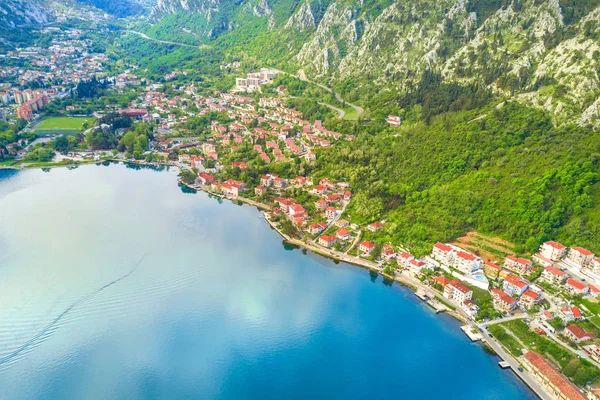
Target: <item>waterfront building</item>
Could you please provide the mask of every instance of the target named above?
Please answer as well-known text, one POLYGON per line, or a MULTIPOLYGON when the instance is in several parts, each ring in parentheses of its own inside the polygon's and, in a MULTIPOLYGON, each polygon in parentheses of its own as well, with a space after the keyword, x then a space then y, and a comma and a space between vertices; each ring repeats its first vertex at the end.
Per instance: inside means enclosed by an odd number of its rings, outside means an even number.
POLYGON ((397 264, 403 267, 408 268, 408 264, 410 261, 414 259, 413 255, 408 252, 401 252, 397 257, 397 264))
POLYGON ((315 235, 320 233, 324 231, 326 229, 327 225, 327 224, 323 222, 318 222, 320 223, 314 223, 309 226, 309 232, 311 235, 315 235))
POLYGON ((336 232, 336 238, 343 241, 348 241, 346 240, 350 239, 350 232, 343 228, 339 228, 336 232))
POLYGON ((458 304, 462 304, 466 300, 471 300, 473 292, 468 288, 457 280, 451 280, 444 288, 444 296, 449 299, 456 301, 458 304))
POLYGON ((204 185, 208 185, 212 184, 215 180, 215 177, 207 173, 203 172, 201 172, 198 176, 198 178, 201 184, 204 185))
POLYGON ((336 243, 336 239, 334 236, 330 236, 324 235, 320 237, 319 238, 318 243, 323 246, 329 248, 334 247, 336 243))
POLYGON ((413 258, 413 259, 409 261, 408 266, 408 271, 414 275, 420 274, 422 270, 426 267, 425 263, 419 260, 413 258))
POLYGON ((371 254, 374 249, 375 245, 373 242, 368 241, 364 241, 359 244, 359 250, 364 254, 371 254))
POLYGON ((563 375, 549 362, 536 352, 530 351, 523 356, 523 364, 526 369, 531 372, 535 379, 538 380, 551 396, 552 399, 579 400, 587 400, 587 397, 572 383, 563 375))

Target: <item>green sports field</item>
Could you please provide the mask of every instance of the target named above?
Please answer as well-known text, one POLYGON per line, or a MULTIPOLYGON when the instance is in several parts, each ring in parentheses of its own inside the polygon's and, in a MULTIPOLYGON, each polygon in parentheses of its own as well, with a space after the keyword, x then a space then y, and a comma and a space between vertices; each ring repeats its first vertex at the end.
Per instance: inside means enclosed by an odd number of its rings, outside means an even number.
POLYGON ((88 127, 92 126, 95 121, 93 117, 51 117, 43 120, 35 129, 36 134, 41 136, 62 134, 66 135, 78 133, 83 129, 83 124, 87 122, 88 127))

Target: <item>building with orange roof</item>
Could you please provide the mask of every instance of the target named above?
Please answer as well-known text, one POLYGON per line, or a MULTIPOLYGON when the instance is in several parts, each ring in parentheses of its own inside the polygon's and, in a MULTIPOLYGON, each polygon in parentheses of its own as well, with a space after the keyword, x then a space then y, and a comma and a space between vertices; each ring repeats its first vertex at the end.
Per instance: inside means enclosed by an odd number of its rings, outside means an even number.
POLYGON ((539 354, 530 350, 523 357, 523 364, 525 368, 531 372, 534 377, 549 393, 555 399, 582 400, 587 400, 587 397, 572 383, 553 366, 549 361, 545 359, 539 354))
POLYGON ((586 267, 586 266, 590 265, 594 258, 594 253, 588 250, 581 247, 572 247, 569 252, 567 258, 580 268, 586 267))

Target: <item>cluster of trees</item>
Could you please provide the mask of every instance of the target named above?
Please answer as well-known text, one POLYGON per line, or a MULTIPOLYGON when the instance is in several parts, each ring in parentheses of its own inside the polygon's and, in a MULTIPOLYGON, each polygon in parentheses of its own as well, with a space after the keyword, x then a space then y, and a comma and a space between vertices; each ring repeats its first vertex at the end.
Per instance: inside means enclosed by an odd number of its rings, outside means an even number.
POLYGON ((91 80, 83 80, 79 82, 76 88, 76 91, 78 98, 92 98, 100 96, 107 89, 111 82, 107 79, 98 80, 95 76, 91 80))
POLYGON ((146 123, 140 123, 134 126, 135 128, 125 133, 120 140, 117 147, 119 151, 127 153, 137 159, 141 159, 144 152, 148 150, 150 141, 154 138, 153 133, 153 125, 146 123))

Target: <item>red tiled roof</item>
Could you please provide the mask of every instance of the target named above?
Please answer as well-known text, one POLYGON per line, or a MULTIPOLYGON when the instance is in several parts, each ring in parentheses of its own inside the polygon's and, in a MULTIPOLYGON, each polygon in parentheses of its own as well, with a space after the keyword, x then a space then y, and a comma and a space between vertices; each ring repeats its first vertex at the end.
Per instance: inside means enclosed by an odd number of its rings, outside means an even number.
POLYGON ((492 289, 492 293, 498 295, 502 301, 503 301, 508 304, 511 304, 517 301, 515 299, 503 291, 498 289, 492 289))
POLYGON ((451 282, 451 280, 442 275, 443 276, 439 276, 435 278, 434 277, 434 281, 442 285, 443 286, 445 286, 451 282))
POLYGON ((588 285, 588 286, 591 292, 598 293, 600 293, 600 288, 596 287, 595 285, 589 284, 588 285))
POLYGON ((527 285, 524 281, 520 280, 520 278, 516 276, 512 275, 505 277, 505 280, 513 285, 518 287, 521 289, 525 286, 527 285))
POLYGON ((565 397, 571 400, 585 400, 587 399, 578 388, 557 370, 545 359, 537 353, 529 351, 524 356, 530 363, 556 387, 560 390, 565 397))
POLYGON ((554 267, 546 267, 545 270, 554 275, 560 276, 561 277, 565 275, 565 273, 559 269, 554 267))
POLYGON ((448 285, 451 286, 460 291, 463 293, 467 293, 471 291, 471 290, 461 283, 456 280, 453 280, 449 282, 448 285))
POLYGON ((448 252, 452 250, 453 249, 449 246, 445 244, 439 242, 434 245, 434 246, 439 249, 443 251, 448 252))
POLYGON ((549 242, 545 242, 544 245, 548 245, 556 249, 560 250, 565 248, 565 246, 557 242, 553 241, 547 241, 549 242))
POLYGON ((473 261, 477 258, 475 256, 469 253, 463 251, 459 251, 457 254, 457 257, 463 258, 463 259, 471 261, 473 261))
POLYGON ((526 296, 531 298, 535 300, 536 299, 539 297, 539 294, 531 290, 526 290, 523 294, 522 296, 526 296))
POLYGON ((524 258, 519 258, 512 256, 507 256, 506 258, 512 261, 522 265, 530 265, 533 263, 529 260, 523 259, 524 258))
POLYGON ((360 243, 360 246, 365 247, 370 249, 374 248, 375 244, 372 242, 366 241, 364 241, 360 243))
POLYGON ((594 337, 594 333, 584 331, 581 327, 574 325, 570 324, 572 325, 568 325, 565 329, 570 331, 574 336, 581 340, 583 338, 587 336, 588 337, 594 337))
POLYGON ((485 265, 493 269, 499 270, 502 268, 497 264, 495 263, 488 260, 489 261, 486 261, 485 265))
POLYGON ((586 286, 586 285, 572 278, 569 278, 566 283, 568 285, 573 287, 578 290, 584 290, 586 286))
POLYGON ((324 235, 319 238, 322 239, 324 241, 328 242, 332 242, 336 240, 336 238, 332 236, 330 236, 324 235))
POLYGON ((590 256, 594 254, 590 251, 581 247, 575 247, 571 249, 575 251, 576 251, 585 256, 590 256))
POLYGON ((336 235, 339 236, 344 237, 350 234, 349 233, 346 229, 340 228, 336 231, 336 235))

